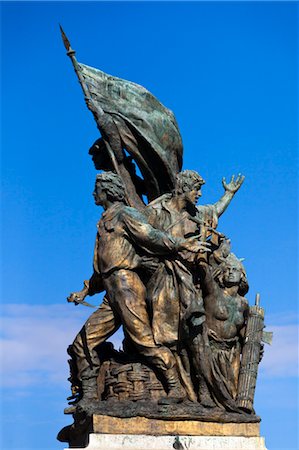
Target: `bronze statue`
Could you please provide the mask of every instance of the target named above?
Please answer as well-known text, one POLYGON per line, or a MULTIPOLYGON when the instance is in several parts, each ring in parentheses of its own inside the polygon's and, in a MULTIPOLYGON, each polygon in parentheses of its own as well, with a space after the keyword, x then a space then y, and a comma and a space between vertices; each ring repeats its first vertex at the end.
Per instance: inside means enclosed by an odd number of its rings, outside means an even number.
POLYGON ((102 171, 96 178, 94 194, 95 204, 103 207, 104 211, 98 223, 93 263, 93 273, 81 291, 71 293, 67 301, 76 304, 89 305, 85 298, 101 292, 105 292, 102 304, 89 318, 69 348, 72 390, 71 407, 64 411, 74 416, 74 424, 62 430, 58 437, 75 446, 88 432, 91 417, 95 414, 119 417, 176 418, 222 422, 259 422, 252 406, 258 365, 263 353, 262 339, 267 342, 266 334, 262 332, 264 315, 259 306, 250 307, 245 297, 249 288, 243 263, 231 251, 231 241, 217 230, 218 221, 243 183, 245 176, 232 177, 228 184, 223 177, 224 195, 213 205, 197 205, 205 180, 194 170, 182 170, 183 147, 179 129, 173 113, 143 87, 77 62, 75 53, 62 30, 62 37, 84 93, 86 105, 93 115, 101 135, 89 150, 96 169, 102 171), (116 351, 106 341, 122 325, 124 332, 123 351, 116 351), (251 339, 252 329, 256 333, 257 339, 251 339), (254 374, 250 374, 250 367, 254 367, 254 374))
POLYGON ((241 351, 244 335, 246 319, 248 311, 248 303, 244 296, 248 290, 248 285, 244 267, 235 255, 231 253, 219 265, 219 267, 215 269, 203 260, 199 261, 201 272, 201 281, 206 319, 201 333, 194 338, 192 346, 198 346, 198 350, 193 352, 195 365, 197 370, 199 381, 199 397, 202 403, 210 407, 215 405, 222 406, 231 411, 238 411, 235 401, 237 394, 237 389, 241 351))
MULTIPOLYGON (((198 349, 193 345, 187 344, 188 338, 206 320, 206 312, 203 304, 201 279, 198 275, 198 258, 193 254, 182 252, 179 260, 166 261, 153 276, 148 287, 148 294, 151 299, 153 314, 152 325, 155 341, 177 349, 177 360, 181 358, 180 367, 185 367, 190 379, 191 373, 187 356, 185 351, 191 352, 196 361, 198 349)), ((224 212, 236 191, 241 187, 244 177, 238 176, 235 182, 233 177, 228 185, 223 181, 226 192, 222 198, 214 205, 195 207, 197 199, 201 197, 201 186, 205 183, 200 175, 193 171, 183 171, 177 175, 177 182, 173 194, 165 195, 148 205, 150 222, 169 232, 174 236, 184 236, 197 235, 201 233, 209 234, 216 232, 210 226, 217 226, 219 216, 224 212)), ((203 404, 203 388, 199 389, 198 397, 195 392, 199 388, 189 384, 189 399, 195 399, 200 398, 203 404)), ((211 254, 211 259, 219 252, 220 246, 211 254)), ((205 406, 208 400, 205 396, 205 406)), ((203 254, 198 255, 203 258, 203 254)))
POLYGON ((82 383, 83 401, 97 400, 97 379, 100 363, 95 347, 101 344, 122 325, 134 346, 135 350, 145 357, 162 372, 167 384, 168 392, 168 400, 179 401, 185 399, 185 393, 181 385, 176 369, 175 359, 169 349, 155 343, 146 306, 146 292, 142 277, 142 272, 146 266, 142 254, 159 256, 168 255, 172 257, 181 250, 198 251, 203 248, 194 238, 186 239, 174 238, 159 230, 152 227, 141 212, 124 204, 125 194, 122 182, 118 175, 111 172, 105 172, 97 176, 94 194, 95 203, 104 207, 105 212, 97 226, 98 230, 95 251, 93 275, 81 293, 71 294, 70 299, 82 298, 95 292, 107 291, 105 298, 99 309, 92 315, 76 338, 72 349, 78 368, 78 378, 82 383))

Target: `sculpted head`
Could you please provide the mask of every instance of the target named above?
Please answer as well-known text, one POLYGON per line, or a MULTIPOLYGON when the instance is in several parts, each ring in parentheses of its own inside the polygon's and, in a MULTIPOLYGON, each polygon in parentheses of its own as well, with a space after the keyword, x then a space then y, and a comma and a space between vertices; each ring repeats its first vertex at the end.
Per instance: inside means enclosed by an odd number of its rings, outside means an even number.
POLYGON ((228 257, 220 264, 219 269, 220 267, 220 272, 215 278, 219 285, 224 288, 226 287, 239 286, 238 292, 242 297, 247 293, 249 288, 247 279, 245 269, 243 265, 239 259, 231 252, 228 257))
POLYGON ((125 189, 122 181, 120 177, 116 174, 112 172, 104 172, 97 175, 95 185, 95 189, 93 193, 94 198, 97 205, 107 206, 107 203, 120 202, 125 202, 125 189))
POLYGON ((96 140, 89 150, 89 154, 91 155, 96 170, 100 170, 109 171, 113 169, 113 166, 109 157, 106 146, 103 140, 103 138, 98 138, 100 139, 96 140))
POLYGON ((203 178, 195 171, 191 170, 186 170, 177 174, 176 179, 175 195, 184 195, 187 200, 191 203, 196 204, 198 199, 201 195, 201 186, 206 183, 203 178))

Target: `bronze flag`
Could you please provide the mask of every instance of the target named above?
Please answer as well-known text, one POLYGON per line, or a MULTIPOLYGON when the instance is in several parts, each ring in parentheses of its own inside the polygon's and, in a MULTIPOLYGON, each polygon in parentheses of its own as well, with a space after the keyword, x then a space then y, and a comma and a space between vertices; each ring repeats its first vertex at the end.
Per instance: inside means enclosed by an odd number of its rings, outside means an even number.
POLYGON ((104 72, 79 62, 77 67, 95 105, 99 107, 111 117, 116 126, 124 147, 136 162, 145 181, 146 189, 149 201, 173 189, 175 181, 175 175, 181 170, 183 149, 182 140, 174 114, 157 100, 150 92, 143 87, 135 83, 109 75, 104 72))

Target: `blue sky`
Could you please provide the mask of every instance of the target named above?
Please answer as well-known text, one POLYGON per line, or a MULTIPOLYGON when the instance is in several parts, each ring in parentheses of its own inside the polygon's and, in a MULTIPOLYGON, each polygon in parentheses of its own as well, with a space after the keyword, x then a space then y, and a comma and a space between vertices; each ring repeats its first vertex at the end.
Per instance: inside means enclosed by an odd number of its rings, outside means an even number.
MULTIPOLYGON (((1 2, 2 147, 2 286, 1 381, 2 395, 0 429, 3 450, 62 449, 64 445, 55 440, 57 431, 71 421, 63 413, 68 393, 66 348, 90 313, 89 309, 66 304, 65 299, 69 292, 79 289, 83 280, 90 275, 96 223, 101 212, 94 204, 91 195, 96 174, 87 151, 98 135, 93 118, 85 106, 80 88, 60 38, 58 23, 62 24, 81 62, 145 86, 176 114, 184 144, 184 167, 198 170, 206 181, 200 203, 214 203, 222 195, 221 177, 242 172, 246 177, 244 184, 220 222, 218 229, 231 237, 234 253, 244 258, 250 285, 248 300, 253 303, 256 292, 260 292, 268 327, 275 332, 273 346, 266 348, 257 385, 255 408, 262 418, 261 431, 268 449, 297 449, 298 369, 297 227, 297 135, 298 131, 297 92, 297 5, 293 2, 145 2, 141 3, 129 2, 1 2)), ((91 299, 98 305, 101 296, 91 299)), ((113 339, 119 346, 119 335, 113 339)))

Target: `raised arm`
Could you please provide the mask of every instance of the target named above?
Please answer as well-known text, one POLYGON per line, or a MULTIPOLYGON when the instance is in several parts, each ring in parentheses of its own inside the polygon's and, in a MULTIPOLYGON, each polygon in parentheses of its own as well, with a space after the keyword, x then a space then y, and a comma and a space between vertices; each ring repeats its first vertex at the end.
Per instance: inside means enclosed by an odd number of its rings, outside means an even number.
POLYGON ((217 284, 214 278, 214 272, 212 268, 208 263, 203 260, 199 260, 198 263, 200 278, 200 284, 203 291, 204 297, 211 295, 217 296, 217 292, 218 288, 217 284))
POLYGON ((227 184, 225 178, 222 179, 222 184, 225 190, 225 192, 218 202, 217 201, 214 205, 216 212, 219 218, 224 212, 227 208, 234 196, 241 186, 245 178, 245 177, 240 174, 236 177, 236 181, 234 175, 231 177, 231 181, 227 184))

